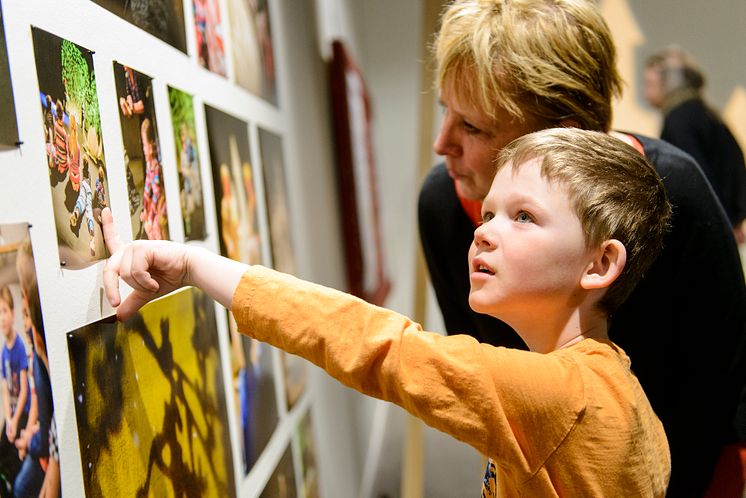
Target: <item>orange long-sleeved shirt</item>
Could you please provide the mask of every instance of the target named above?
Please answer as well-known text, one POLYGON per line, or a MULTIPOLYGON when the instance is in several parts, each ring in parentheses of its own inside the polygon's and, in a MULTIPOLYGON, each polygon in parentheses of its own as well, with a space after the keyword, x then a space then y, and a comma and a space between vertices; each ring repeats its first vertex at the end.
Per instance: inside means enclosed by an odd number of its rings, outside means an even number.
POLYGON ((350 295, 256 266, 246 271, 233 297, 232 310, 241 332, 308 359, 346 385, 372 396, 396 403, 428 424, 476 448, 496 463, 497 485, 489 478, 483 484, 483 496, 577 497, 602 496, 664 496, 670 472, 669 451, 665 433, 631 370, 628 356, 610 341, 586 339, 570 347, 545 354, 491 347, 466 336, 443 336, 422 331, 421 327, 402 315, 369 304, 350 295))

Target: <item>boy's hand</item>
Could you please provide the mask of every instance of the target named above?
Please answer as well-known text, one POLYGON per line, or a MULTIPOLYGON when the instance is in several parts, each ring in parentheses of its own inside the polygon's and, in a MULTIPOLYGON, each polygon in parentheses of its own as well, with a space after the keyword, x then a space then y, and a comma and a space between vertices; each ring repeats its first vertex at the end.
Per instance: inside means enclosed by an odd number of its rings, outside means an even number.
POLYGON ((154 299, 186 285, 189 271, 186 246, 166 241, 136 241, 122 246, 115 228, 110 208, 103 208, 102 215, 104 239, 111 255, 103 270, 104 287, 107 298, 112 306, 117 307, 117 319, 126 320, 145 304, 154 299), (133 292, 122 303, 118 287, 119 276, 133 288, 133 292))

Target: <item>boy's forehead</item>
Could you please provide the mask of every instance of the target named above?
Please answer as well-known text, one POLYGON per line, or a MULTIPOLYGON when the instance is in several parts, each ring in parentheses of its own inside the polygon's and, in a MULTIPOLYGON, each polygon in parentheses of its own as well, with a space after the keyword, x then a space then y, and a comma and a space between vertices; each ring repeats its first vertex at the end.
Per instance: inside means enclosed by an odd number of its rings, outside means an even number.
POLYGON ((546 176, 542 170, 543 156, 532 156, 528 157, 519 157, 516 161, 509 159, 501 165, 494 178, 489 192, 488 197, 494 192, 498 192, 512 185, 516 181, 516 177, 520 176, 520 182, 523 188, 537 186, 545 186, 553 190, 557 188, 566 189, 563 185, 555 179, 546 176))
POLYGON ((505 179, 513 178, 526 168, 541 167, 542 157, 530 156, 532 157, 521 157, 513 159, 513 158, 504 161, 497 172, 493 181, 493 184, 501 177, 505 179))

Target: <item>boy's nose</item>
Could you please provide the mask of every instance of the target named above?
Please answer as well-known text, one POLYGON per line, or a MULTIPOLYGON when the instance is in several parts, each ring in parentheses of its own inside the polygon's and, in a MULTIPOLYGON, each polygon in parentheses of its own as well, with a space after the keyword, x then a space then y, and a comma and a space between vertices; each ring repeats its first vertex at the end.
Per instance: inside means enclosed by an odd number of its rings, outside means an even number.
POLYGON ((489 232, 487 226, 489 222, 485 223, 482 223, 475 229, 474 234, 474 244, 476 247, 487 246, 492 246, 493 244, 489 236, 489 232))

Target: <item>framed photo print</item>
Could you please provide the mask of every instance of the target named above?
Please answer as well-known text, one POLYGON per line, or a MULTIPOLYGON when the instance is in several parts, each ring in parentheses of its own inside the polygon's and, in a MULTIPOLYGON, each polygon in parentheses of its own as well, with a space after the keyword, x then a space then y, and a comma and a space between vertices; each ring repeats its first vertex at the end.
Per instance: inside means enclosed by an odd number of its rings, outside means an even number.
POLYGON ((370 120, 370 109, 368 92, 362 75, 342 43, 334 40, 330 76, 332 91, 334 126, 340 195, 343 215, 343 228, 348 284, 350 292, 374 304, 382 305, 391 286, 384 272, 384 262, 378 212, 370 120))

